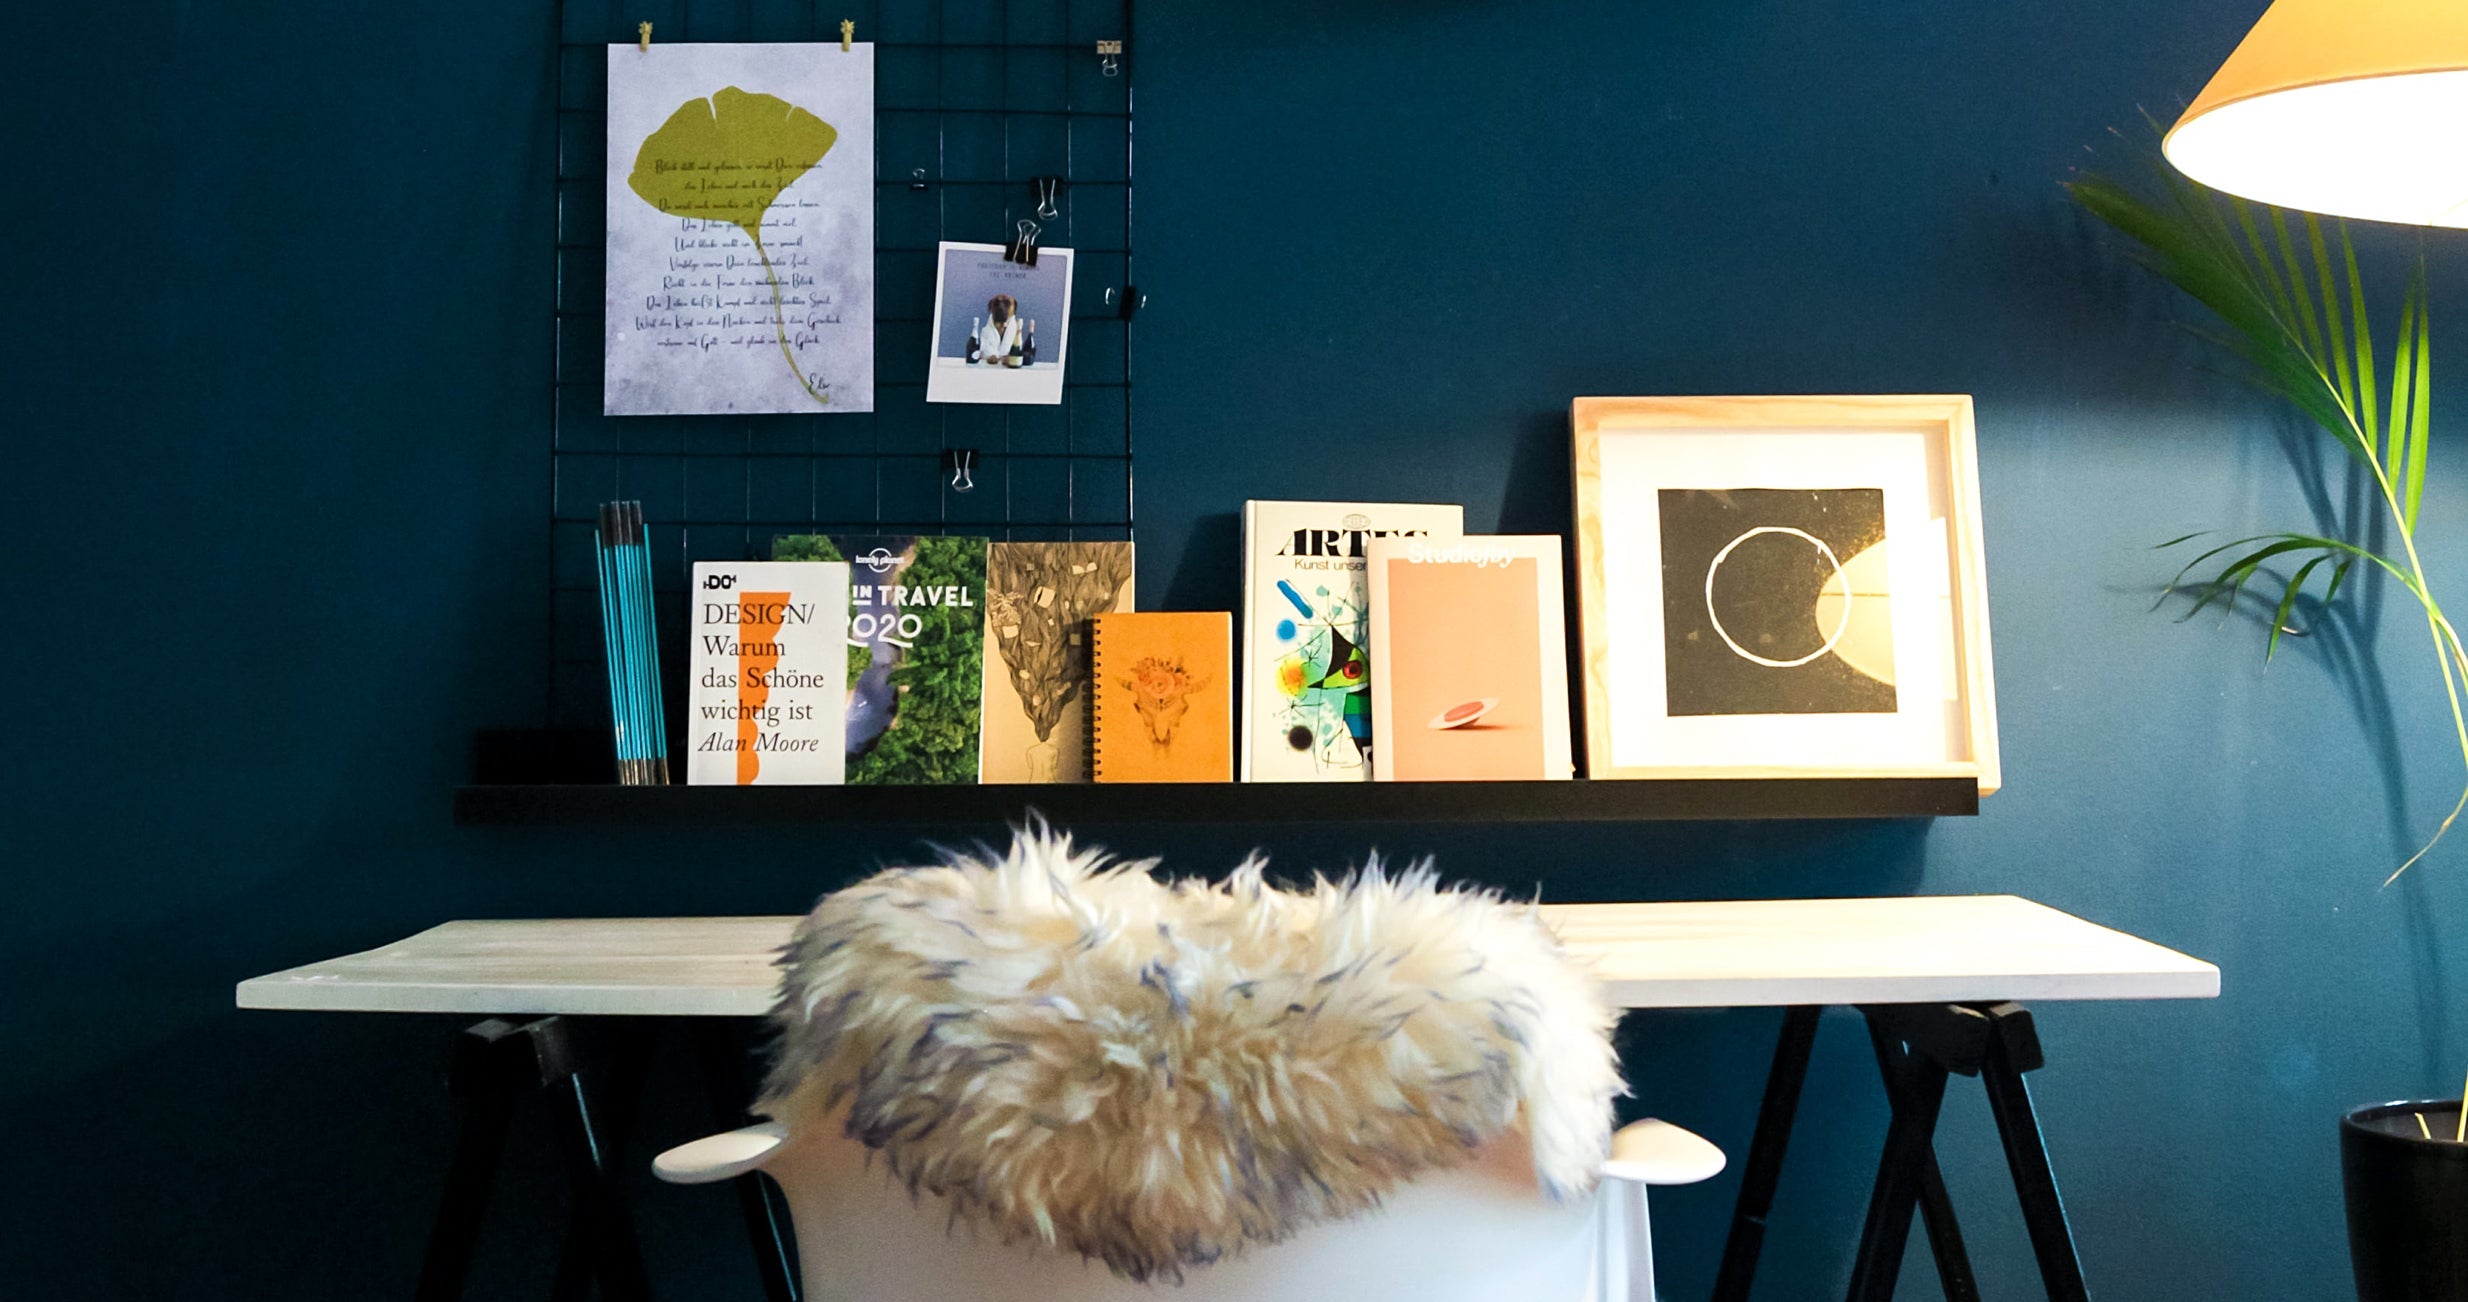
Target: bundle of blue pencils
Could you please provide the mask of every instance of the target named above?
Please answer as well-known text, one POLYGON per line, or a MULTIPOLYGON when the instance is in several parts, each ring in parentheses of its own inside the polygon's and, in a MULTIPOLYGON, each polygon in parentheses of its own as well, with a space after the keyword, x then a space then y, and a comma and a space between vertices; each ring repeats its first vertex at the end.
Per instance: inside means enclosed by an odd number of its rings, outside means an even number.
POLYGON ((596 551, 619 781, 625 785, 664 785, 670 782, 657 650, 653 588, 647 542, 640 501, 610 502, 599 506, 596 551))

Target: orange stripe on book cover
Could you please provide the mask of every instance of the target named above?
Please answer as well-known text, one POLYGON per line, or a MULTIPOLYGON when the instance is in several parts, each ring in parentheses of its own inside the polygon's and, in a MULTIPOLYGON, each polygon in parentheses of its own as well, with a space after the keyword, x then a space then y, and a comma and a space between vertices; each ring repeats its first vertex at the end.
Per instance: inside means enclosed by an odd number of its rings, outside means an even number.
POLYGON ((1092 621, 1094 777, 1097 782, 1224 782, 1232 779, 1232 700, 1236 688, 1231 655, 1231 614, 1224 612, 1099 613, 1092 621))
POLYGON ((742 592, 739 602, 739 701, 741 708, 737 725, 736 784, 752 785, 759 775, 761 764, 758 745, 764 708, 770 700, 770 678, 781 656, 778 638, 791 592, 742 592))

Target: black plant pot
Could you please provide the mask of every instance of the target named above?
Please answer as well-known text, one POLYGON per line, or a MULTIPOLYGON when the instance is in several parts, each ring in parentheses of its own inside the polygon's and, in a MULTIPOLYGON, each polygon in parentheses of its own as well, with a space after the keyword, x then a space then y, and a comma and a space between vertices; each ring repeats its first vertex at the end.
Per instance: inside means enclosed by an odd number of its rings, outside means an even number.
POLYGON ((2340 1128, 2343 1179, 2352 1259, 2360 1302, 2468 1302, 2468 1144, 2453 1142, 2462 1104, 2454 1100, 2437 1102, 2395 1102, 2358 1109, 2343 1117, 2340 1128), (2416 1124, 2420 1113, 2435 1138, 2426 1139, 2416 1124))

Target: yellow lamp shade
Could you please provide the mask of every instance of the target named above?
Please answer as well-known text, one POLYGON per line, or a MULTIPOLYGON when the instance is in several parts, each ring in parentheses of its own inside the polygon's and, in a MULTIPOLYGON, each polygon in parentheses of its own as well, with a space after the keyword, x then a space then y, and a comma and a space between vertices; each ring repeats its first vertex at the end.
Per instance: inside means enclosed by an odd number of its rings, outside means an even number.
POLYGON ((2468 227, 2468 0, 2276 0, 2168 134, 2162 146, 2167 159, 2186 175, 2215 189, 2272 205, 2333 215, 2429 226, 2468 227))

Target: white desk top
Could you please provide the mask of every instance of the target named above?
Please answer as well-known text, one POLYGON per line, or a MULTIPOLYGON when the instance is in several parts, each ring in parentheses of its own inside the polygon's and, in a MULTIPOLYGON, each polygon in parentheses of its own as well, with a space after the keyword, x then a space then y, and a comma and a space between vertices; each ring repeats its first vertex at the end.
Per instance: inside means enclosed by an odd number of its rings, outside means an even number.
MULTIPOLYGON (((2012 895, 1543 906, 1570 950, 1593 965, 1615 1003, 1628 1008, 1717 1007, 2212 997, 2220 990, 2216 966, 2012 895)), ((789 917, 452 921, 387 946, 243 981, 236 990, 239 1007, 261 1009, 492 1014, 759 1016, 769 1010, 776 978, 771 959, 797 920, 789 917)))

